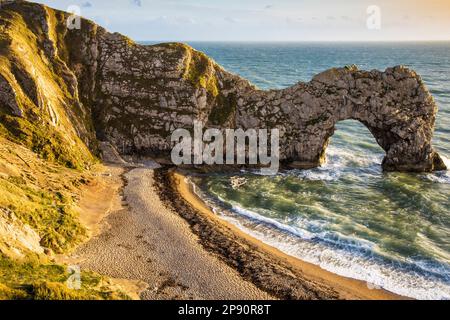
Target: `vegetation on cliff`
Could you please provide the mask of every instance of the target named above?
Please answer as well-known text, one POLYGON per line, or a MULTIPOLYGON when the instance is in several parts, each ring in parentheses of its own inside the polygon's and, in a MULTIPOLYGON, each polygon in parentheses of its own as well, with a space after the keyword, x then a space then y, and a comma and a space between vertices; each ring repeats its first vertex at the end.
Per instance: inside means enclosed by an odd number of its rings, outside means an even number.
POLYGON ((57 253, 61 253, 71 249, 85 237, 85 231, 78 221, 74 206, 76 201, 79 197, 79 187, 89 182, 90 176, 88 172, 83 173, 40 159, 36 154, 25 148, 0 138, 0 207, 12 212, 20 221, 36 230, 41 239, 40 243, 43 247, 48 248, 57 253))
POLYGON ((80 105, 77 97, 76 78, 59 56, 57 27, 65 22, 58 20, 57 12, 43 6, 20 1, 16 3, 4 5, 0 14, 0 43, 2 43, 0 55, 0 85, 1 89, 0 97, 0 134, 6 138, 26 146, 37 153, 43 158, 72 168, 83 169, 89 166, 95 159, 84 143, 96 137, 91 126, 86 124, 92 121, 80 105))
POLYGON ((172 44, 177 45, 185 50, 186 58, 186 67, 183 76, 183 78, 190 81, 193 85, 197 87, 206 89, 209 94, 213 97, 219 96, 218 84, 215 72, 215 63, 207 56, 204 53, 197 51, 186 45, 180 44, 172 44))
POLYGON ((77 289, 72 289, 66 285, 66 281, 70 278, 70 273, 66 267, 49 262, 35 256, 30 256, 25 260, 19 261, 8 258, 0 253, 0 300, 9 300, 13 299, 24 300, 103 300, 129 299, 124 292, 111 290, 111 283, 105 278, 93 272, 81 272, 80 277, 80 282, 81 288, 77 289))
POLYGON ((90 272, 81 272, 82 290, 71 290, 64 284, 69 275, 66 266, 51 263, 52 253, 66 253, 86 238, 86 230, 79 222, 76 204, 79 199, 81 187, 91 181, 90 167, 96 163, 96 142, 90 110, 81 103, 78 95, 77 78, 67 66, 68 52, 65 40, 66 31, 65 22, 66 14, 43 6, 22 1, 2 5, 0 12, 0 299, 123 299, 127 296, 112 288, 107 279, 90 272))

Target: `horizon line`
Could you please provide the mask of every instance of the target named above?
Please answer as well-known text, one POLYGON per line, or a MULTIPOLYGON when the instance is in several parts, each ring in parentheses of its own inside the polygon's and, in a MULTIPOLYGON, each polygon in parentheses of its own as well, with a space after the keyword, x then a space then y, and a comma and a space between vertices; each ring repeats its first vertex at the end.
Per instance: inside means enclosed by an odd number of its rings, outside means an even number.
POLYGON ((421 39, 419 40, 172 40, 168 39, 162 40, 150 40, 133 40, 136 42, 149 42, 170 43, 174 43, 205 42, 228 43, 400 43, 407 43, 442 42, 440 43, 450 42, 450 39, 434 40, 421 39))

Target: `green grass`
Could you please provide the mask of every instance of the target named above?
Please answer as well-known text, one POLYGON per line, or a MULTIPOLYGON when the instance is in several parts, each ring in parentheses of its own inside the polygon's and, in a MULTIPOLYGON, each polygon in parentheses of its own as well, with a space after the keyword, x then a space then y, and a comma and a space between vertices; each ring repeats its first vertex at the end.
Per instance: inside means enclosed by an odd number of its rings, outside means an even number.
MULTIPOLYGON (((89 173, 66 168, 38 158, 33 152, 0 137, 0 208, 5 208, 11 211, 17 219, 31 227, 38 233, 41 239, 40 244, 58 253, 63 253, 73 248, 85 238, 86 233, 84 228, 79 222, 77 213, 73 208, 79 196, 80 185, 89 183, 91 177, 89 173)), ((5 252, 0 245, 0 300, 21 299, 49 299, 53 300, 84 299, 130 299, 124 294, 110 286, 107 279, 90 272, 82 272, 81 276, 82 286, 81 290, 73 290, 68 288, 65 283, 69 276, 66 266, 50 263, 45 255, 31 254, 26 249, 20 252, 27 257, 20 261, 5 255, 9 252, 7 242, 5 252)))
POLYGON ((76 214, 72 208, 74 200, 64 195, 63 190, 54 192, 39 187, 26 182, 22 177, 9 177, 8 179, 0 178, 0 207, 7 208, 15 213, 18 219, 27 224, 37 231, 41 238, 41 246, 49 248, 58 253, 62 253, 70 249, 83 240, 86 235, 86 231, 79 222, 76 214))
POLYGON ((187 51, 188 57, 187 61, 186 68, 183 78, 191 82, 194 86, 199 87, 205 88, 210 95, 214 97, 219 96, 219 90, 216 75, 215 77, 214 62, 210 58, 203 53, 197 51, 187 46, 185 48, 187 51))
POLYGON ((95 158, 91 156, 88 152, 86 153, 78 149, 78 146, 72 147, 58 132, 54 131, 43 125, 34 125, 29 120, 22 118, 0 113, 0 135, 11 141, 24 145, 37 154, 43 159, 60 164, 66 167, 81 170, 85 168, 95 161, 95 158))
POLYGON ((49 263, 41 262, 37 257, 30 257, 23 261, 17 261, 7 258, 0 254, 0 300, 87 300, 106 300, 129 299, 127 295, 121 292, 113 291, 104 281, 103 277, 97 274, 90 272, 81 272, 81 287, 79 290, 71 289, 65 284, 70 275, 65 266, 49 263))

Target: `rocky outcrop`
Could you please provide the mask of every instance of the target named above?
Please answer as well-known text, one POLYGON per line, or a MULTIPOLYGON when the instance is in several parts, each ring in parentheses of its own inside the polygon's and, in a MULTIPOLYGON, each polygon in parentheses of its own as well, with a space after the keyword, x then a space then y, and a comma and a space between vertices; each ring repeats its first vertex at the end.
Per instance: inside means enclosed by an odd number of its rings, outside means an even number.
POLYGON ((353 66, 329 70, 316 76, 308 83, 300 83, 283 90, 261 91, 244 79, 226 71, 205 55, 186 45, 178 43, 142 46, 119 34, 112 34, 88 20, 82 20, 81 29, 67 30, 66 23, 68 14, 31 3, 17 1, 2 6, 0 25, 0 88, 5 88, 0 94, 0 111, 15 117, 29 117, 27 110, 41 110, 38 115, 61 132, 68 131, 72 140, 80 139, 95 151, 94 129, 99 139, 111 142, 120 153, 131 154, 138 153, 167 158, 171 149, 170 136, 175 128, 192 129, 194 120, 201 120, 206 127, 225 128, 279 128, 282 134, 280 144, 280 158, 287 165, 303 168, 315 167, 323 163, 326 147, 337 122, 347 119, 358 119, 371 131, 379 145, 387 152, 382 167, 389 171, 425 171, 442 170, 446 167, 431 145, 437 106, 421 79, 415 72, 403 67, 390 68, 385 71, 361 71, 353 66), (14 57, 31 45, 39 66, 33 69, 23 62, 16 62, 14 57), (51 82, 63 90, 46 91, 38 80, 40 73, 44 76, 52 75, 51 82), (29 28, 35 36, 19 37, 18 33, 26 33, 29 28))
POLYGON ((389 68, 385 72, 375 71, 360 71, 354 66, 328 70, 316 76, 308 83, 300 83, 288 89, 268 92, 256 91, 240 101, 236 122, 238 126, 246 127, 257 126, 275 127, 280 126, 285 132, 281 143, 284 159, 299 167, 315 167, 323 162, 329 139, 334 133, 336 122, 348 119, 358 120, 366 126, 386 153, 383 163, 383 168, 388 171, 429 171, 446 169, 442 161, 431 145, 437 106, 421 79, 415 72, 404 67, 389 68))
POLYGON ((40 246, 41 239, 36 231, 16 218, 13 212, 6 209, 0 208, 0 252, 10 256, 18 257, 22 258, 26 254, 24 253, 33 252, 39 254, 43 254, 45 249, 40 246))

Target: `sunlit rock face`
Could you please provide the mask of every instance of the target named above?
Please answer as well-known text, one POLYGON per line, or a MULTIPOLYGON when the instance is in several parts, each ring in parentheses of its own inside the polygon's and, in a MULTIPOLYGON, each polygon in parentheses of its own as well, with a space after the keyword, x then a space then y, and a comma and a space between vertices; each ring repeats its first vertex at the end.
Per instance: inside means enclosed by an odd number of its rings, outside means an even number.
MULTIPOLYGON (((206 127, 225 128, 280 129, 280 160, 287 165, 302 168, 309 168, 321 165, 324 160, 325 150, 337 122, 348 119, 360 120, 370 130, 378 143, 387 152, 382 167, 389 171, 429 171, 445 169, 445 165, 431 145, 437 106, 419 76, 413 71, 403 67, 390 68, 385 71, 360 71, 354 66, 329 70, 316 76, 308 83, 299 83, 287 89, 266 91, 259 90, 247 81, 226 71, 207 56, 186 45, 177 43, 148 46, 139 45, 119 34, 113 34, 87 20, 81 20, 81 29, 67 30, 66 23, 68 14, 39 5, 20 1, 2 6, 2 15, 35 24, 37 20, 41 24, 37 46, 45 53, 48 70, 35 69, 29 79, 36 79, 36 72, 53 74, 64 89, 58 100, 54 98, 56 91, 38 90, 37 104, 51 94, 46 107, 61 104, 60 109, 56 108, 57 118, 48 111, 50 122, 64 121, 63 111, 78 135, 93 149, 95 145, 90 132, 95 131, 97 138, 111 142, 123 154, 145 154, 168 159, 172 146, 170 139, 173 130, 180 128, 192 129, 194 120, 201 120, 206 127)), ((0 68, 0 103, 3 111, 17 117, 27 116, 26 106, 18 96, 24 94, 30 102, 34 101, 32 86, 14 78, 14 72, 6 74, 0 68)), ((6 33, 0 24, 1 43, 14 43, 14 33, 6 33)), ((32 70, 22 68, 24 75, 30 74, 32 70)), ((10 59, 1 49, 0 57, 10 59)))

